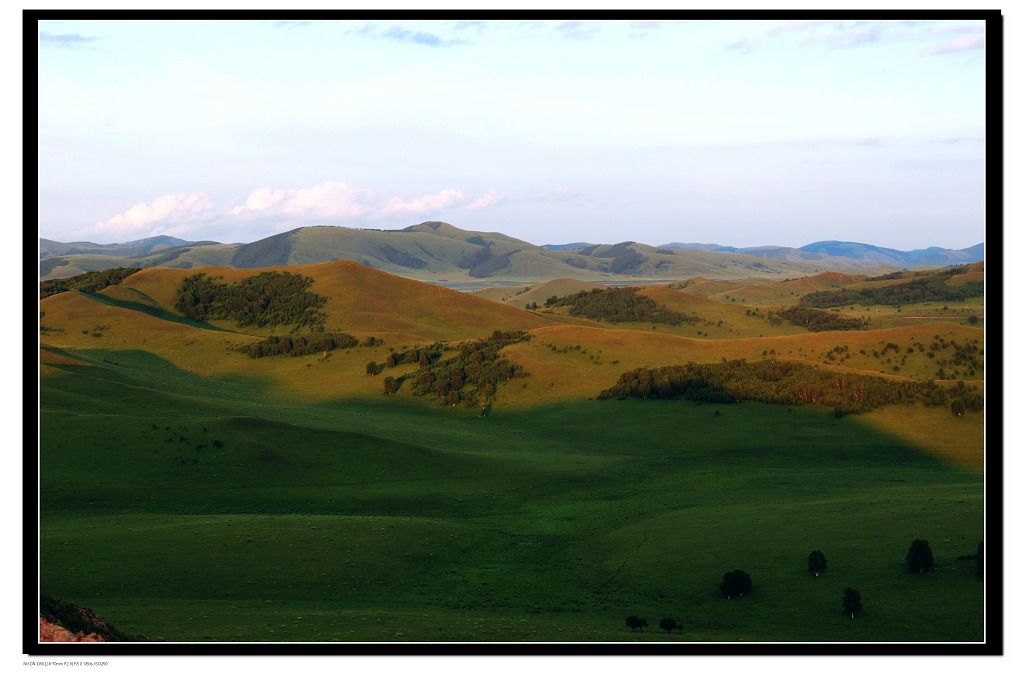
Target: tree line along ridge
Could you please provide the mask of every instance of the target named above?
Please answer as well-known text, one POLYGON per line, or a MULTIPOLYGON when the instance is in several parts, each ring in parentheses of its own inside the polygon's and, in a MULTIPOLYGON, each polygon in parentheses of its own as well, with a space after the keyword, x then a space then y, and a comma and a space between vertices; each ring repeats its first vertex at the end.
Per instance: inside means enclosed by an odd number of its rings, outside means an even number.
MULTIPOLYGON (((800 297, 800 304, 807 307, 827 308, 859 304, 864 305, 899 305, 930 301, 955 302, 963 301, 968 298, 984 296, 984 282, 971 280, 953 285, 949 280, 954 276, 965 273, 969 270, 963 265, 916 277, 904 282, 864 288, 843 288, 810 292, 800 297)), ((902 273, 895 275, 886 275, 868 280, 895 280, 902 279, 902 273)))
POLYGON ((720 363, 698 364, 693 362, 658 368, 640 368, 621 374, 615 385, 599 393, 599 399, 653 398, 690 400, 724 404, 747 401, 784 405, 801 405, 810 404, 834 408, 836 415, 865 412, 885 405, 921 402, 928 406, 951 405, 951 412, 962 416, 965 410, 982 411, 984 400, 976 385, 967 385, 961 381, 949 390, 930 380, 925 382, 892 379, 860 374, 833 372, 803 363, 766 359, 750 362, 745 359, 724 360, 720 363))
POLYGON ((40 283, 39 290, 41 299, 64 292, 76 291, 91 295, 109 286, 119 284, 126 278, 139 271, 140 268, 118 267, 95 272, 88 272, 67 278, 47 280, 40 283))

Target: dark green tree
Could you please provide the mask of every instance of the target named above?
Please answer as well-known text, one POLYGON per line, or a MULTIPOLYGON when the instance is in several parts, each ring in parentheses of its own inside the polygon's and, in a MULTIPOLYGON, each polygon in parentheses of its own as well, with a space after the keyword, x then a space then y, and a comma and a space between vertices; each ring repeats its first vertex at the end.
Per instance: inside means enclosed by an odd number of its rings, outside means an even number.
POLYGON ((861 611, 863 607, 862 605, 860 593, 856 590, 849 588, 845 588, 843 592, 843 612, 851 614, 851 618, 853 618, 856 612, 861 611))
POLYGON ((439 381, 435 383, 435 391, 439 398, 446 398, 450 391, 450 383, 447 381, 439 381))
POLYGON ((724 574, 722 582, 719 587, 723 594, 728 598, 735 596, 741 596, 748 594, 752 591, 752 582, 750 577, 745 571, 739 570, 734 570, 724 574))
POLYGON ((431 360, 427 353, 423 352, 420 356, 418 363, 419 368, 426 368, 430 367, 431 360))
POLYGON ((660 622, 660 627, 666 631, 667 633, 671 633, 672 630, 679 629, 681 632, 681 626, 675 619, 671 618, 663 618, 660 622))
POLYGON ((626 618, 626 624, 631 630, 644 629, 648 626, 646 619, 633 615, 626 618))
POLYGON ((821 572, 825 570, 827 565, 824 554, 818 550, 810 552, 808 559, 808 565, 809 571, 817 577, 821 572))
POLYGON ((376 376, 378 373, 378 364, 374 361, 369 361, 366 365, 366 374, 369 376, 376 376))
POLYGON ((921 573, 932 568, 934 564, 934 560, 932 551, 927 540, 919 539, 915 539, 912 543, 906 556, 906 560, 908 568, 911 572, 916 572, 921 573))
POLYGON ((384 390, 387 395, 394 394, 397 390, 397 383, 394 377, 388 376, 383 380, 384 390))

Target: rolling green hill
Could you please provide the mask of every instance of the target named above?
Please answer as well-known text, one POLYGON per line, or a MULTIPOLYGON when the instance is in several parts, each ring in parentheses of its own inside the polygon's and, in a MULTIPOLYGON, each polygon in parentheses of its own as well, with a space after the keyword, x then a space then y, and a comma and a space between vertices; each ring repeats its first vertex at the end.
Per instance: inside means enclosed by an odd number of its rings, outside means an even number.
MULTIPOLYGON (((675 399, 598 399, 627 372, 688 364, 792 363, 839 390, 857 374, 893 384, 933 380, 950 394, 984 382, 983 326, 957 314, 876 326, 877 307, 867 329, 818 332, 766 318, 788 298, 831 287, 823 277, 737 286, 728 299, 673 285, 647 286, 635 292, 660 307, 701 317, 696 323, 611 322, 515 306, 531 297, 593 289, 566 277, 501 301, 404 278, 348 260, 255 268, 143 269, 101 289, 62 291, 40 300, 40 588, 44 594, 91 609, 126 633, 174 642, 893 642, 979 642, 985 637, 984 586, 971 556, 985 536, 984 412, 892 401, 863 415, 818 405, 809 387, 805 404, 675 399), (355 339, 321 353, 251 357, 244 346, 314 333, 317 326, 355 339), (923 575, 906 569, 906 549, 918 537, 931 541, 937 568, 923 575), (727 600, 717 586, 735 568, 752 575, 753 593, 727 600), (843 587, 859 589, 865 606, 855 621, 840 610, 843 587), (451 394, 464 379, 501 371, 503 375, 462 398, 451 394), (817 579, 806 568, 809 551, 824 550, 829 568, 817 579), (321 311, 324 320, 299 327, 295 311, 321 311), (645 617, 652 628, 633 632, 624 621, 630 614, 645 617), (661 617, 675 617, 683 629, 669 633, 656 628, 661 617)), ((463 242, 458 231, 429 226, 399 236, 444 238, 461 259, 469 247, 513 250, 520 241, 463 242)), ((594 250, 596 261, 656 254, 630 244, 594 250)))
MULTIPOLYGON (((190 268, 209 266, 228 266, 247 269, 348 260, 397 275, 433 282, 472 280, 537 282, 569 277, 595 282, 622 280, 675 280, 698 276, 719 279, 769 278, 773 280, 825 271, 842 262, 841 258, 829 259, 826 263, 766 258, 740 253, 703 250, 658 248, 631 241, 559 250, 535 245, 499 233, 462 230, 446 223, 431 221, 398 230, 375 230, 328 226, 303 227, 245 244, 191 243, 165 237, 132 244, 62 244, 41 239, 41 280, 120 266, 190 268)), ((839 271, 855 270, 863 265, 850 260, 849 269, 837 267, 839 271)), ((895 267, 879 265, 877 271, 892 271, 895 267)))

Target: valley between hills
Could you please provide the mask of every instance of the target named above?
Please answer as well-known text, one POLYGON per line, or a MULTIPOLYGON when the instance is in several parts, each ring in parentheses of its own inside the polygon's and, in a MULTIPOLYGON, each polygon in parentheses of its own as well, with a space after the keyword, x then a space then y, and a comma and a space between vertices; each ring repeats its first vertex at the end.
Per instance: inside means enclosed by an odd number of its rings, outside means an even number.
POLYGON ((45 276, 40 285, 40 572, 42 593, 89 609, 131 638, 170 642, 984 642, 986 629, 980 555, 985 531, 985 350, 984 261, 915 266, 780 259, 717 251, 596 247, 587 255, 549 250, 509 252, 520 243, 424 222, 408 238, 450 236, 449 267, 432 269, 427 255, 386 243, 403 276, 350 259, 315 259, 317 230, 218 259, 215 244, 177 252, 178 266, 87 263, 88 252, 59 254, 77 274, 45 276), (908 548, 917 538, 929 541, 935 564, 925 573, 908 569, 908 548), (725 592, 723 573, 747 572, 753 588, 739 597, 725 592), (854 619, 843 610, 843 589, 855 588, 864 600, 854 619), (823 551, 828 566, 820 576, 807 572, 810 552, 823 551), (445 282, 481 283, 474 290, 443 287, 445 282))

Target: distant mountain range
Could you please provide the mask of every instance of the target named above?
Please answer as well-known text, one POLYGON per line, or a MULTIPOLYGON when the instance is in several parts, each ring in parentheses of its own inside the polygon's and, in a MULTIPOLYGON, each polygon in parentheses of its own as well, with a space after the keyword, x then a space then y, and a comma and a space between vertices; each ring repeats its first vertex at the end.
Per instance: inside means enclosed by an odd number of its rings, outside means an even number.
POLYGON ((775 247, 737 248, 712 244, 672 243, 656 247, 631 241, 608 244, 573 243, 538 246, 500 233, 463 230, 444 222, 429 221, 400 230, 374 230, 327 226, 304 227, 246 244, 190 241, 164 236, 117 244, 69 243, 40 239, 40 279, 58 278, 120 266, 190 268, 209 266, 255 268, 349 260, 397 275, 434 282, 548 280, 567 277, 600 282, 643 278, 673 280, 698 276, 714 279, 737 279, 757 277, 790 278, 830 271, 857 273, 890 271, 918 265, 941 266, 984 260, 984 244, 961 250, 931 248, 906 252, 858 243, 831 241, 814 243, 800 248, 775 247))
POLYGON ((739 248, 714 244, 680 243, 663 244, 662 248, 696 250, 737 253, 778 260, 816 262, 822 263, 833 258, 858 261, 862 263, 908 267, 923 265, 934 266, 943 266, 976 262, 984 259, 984 244, 980 243, 967 249, 958 250, 935 247, 905 251, 852 242, 832 241, 821 241, 797 248, 770 246, 739 248))
POLYGON ((81 254, 90 255, 108 255, 120 257, 138 257, 169 248, 196 244, 169 236, 157 236, 130 242, 109 244, 98 244, 86 242, 63 243, 42 238, 39 239, 40 253, 40 260, 49 257, 81 254))

